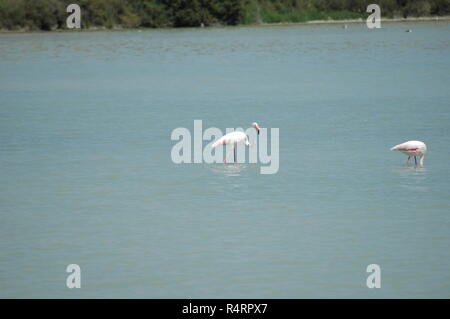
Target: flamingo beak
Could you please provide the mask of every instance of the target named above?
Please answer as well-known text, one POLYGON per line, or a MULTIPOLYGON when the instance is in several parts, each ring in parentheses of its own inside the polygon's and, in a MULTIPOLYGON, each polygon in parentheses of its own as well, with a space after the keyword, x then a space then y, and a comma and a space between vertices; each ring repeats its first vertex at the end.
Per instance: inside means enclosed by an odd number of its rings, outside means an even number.
POLYGON ((255 127, 257 131, 258 136, 260 132, 260 128, 257 124, 256 127, 255 127))

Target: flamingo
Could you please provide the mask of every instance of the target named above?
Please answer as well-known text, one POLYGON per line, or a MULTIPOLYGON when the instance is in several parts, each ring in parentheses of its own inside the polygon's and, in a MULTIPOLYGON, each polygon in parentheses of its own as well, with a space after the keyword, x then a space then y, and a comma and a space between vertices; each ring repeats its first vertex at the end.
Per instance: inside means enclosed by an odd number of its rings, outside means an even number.
MULTIPOLYGON (((233 145, 234 157, 234 161, 236 164, 236 145, 239 144, 245 144, 245 146, 250 146, 250 144, 248 140, 248 136, 243 132, 239 131, 235 131, 227 134, 223 136, 219 139, 213 143, 212 148, 214 148, 220 145, 233 145)), ((259 136, 260 126, 255 122, 254 121, 251 126, 252 127, 256 129, 259 136)), ((224 163, 226 162, 224 159, 224 163)))
POLYGON ((425 154, 427 150, 426 144, 420 141, 408 141, 401 144, 399 144, 391 148, 391 152, 393 150, 397 150, 408 156, 406 163, 407 168, 409 166, 409 162, 411 157, 414 157, 416 167, 417 165, 417 160, 416 156, 420 156, 420 166, 423 167, 423 163, 425 154))

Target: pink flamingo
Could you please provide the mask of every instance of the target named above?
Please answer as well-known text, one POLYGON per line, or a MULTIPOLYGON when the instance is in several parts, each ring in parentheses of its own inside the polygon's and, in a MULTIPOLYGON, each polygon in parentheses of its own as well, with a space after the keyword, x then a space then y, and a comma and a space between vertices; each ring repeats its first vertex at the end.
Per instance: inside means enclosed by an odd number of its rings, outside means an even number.
MULTIPOLYGON (((248 136, 243 132, 239 131, 235 131, 227 134, 223 136, 219 139, 213 143, 212 148, 214 148, 220 145, 233 145, 234 157, 234 163, 236 163, 236 146, 239 144, 243 144, 246 146, 250 146, 250 144, 248 140, 248 136)), ((258 124, 255 122, 250 126, 256 129, 259 136, 259 134, 260 128, 258 124)), ((223 163, 226 163, 225 159, 223 163)))
POLYGON ((426 144, 420 141, 407 141, 407 142, 400 144, 397 145, 391 148, 391 152, 393 150, 401 151, 400 152, 408 156, 406 163, 407 168, 409 166, 409 162, 411 157, 414 157, 415 162, 415 166, 417 166, 417 160, 416 156, 420 157, 420 166, 423 167, 423 163, 425 154, 427 150, 426 144))

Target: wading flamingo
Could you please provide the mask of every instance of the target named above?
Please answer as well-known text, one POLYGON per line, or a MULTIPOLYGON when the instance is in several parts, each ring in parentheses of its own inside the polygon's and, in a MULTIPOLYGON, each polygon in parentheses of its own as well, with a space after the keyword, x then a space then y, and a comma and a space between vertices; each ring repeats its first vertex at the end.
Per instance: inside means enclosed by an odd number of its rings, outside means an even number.
MULTIPOLYGON (((234 161, 236 164, 236 145, 239 144, 245 144, 246 146, 250 146, 250 144, 248 140, 248 136, 243 132, 239 131, 235 131, 227 134, 223 136, 215 142, 213 143, 212 148, 214 148, 221 145, 233 145, 234 157, 234 161)), ((260 128, 258 124, 255 121, 251 126, 257 130, 258 136, 259 134, 260 128)), ((226 162, 224 159, 224 163, 226 162)))
POLYGON ((414 157, 416 167, 417 165, 417 160, 416 156, 420 157, 420 166, 422 167, 423 165, 424 157, 427 150, 426 144, 420 141, 407 141, 407 142, 397 145, 391 148, 391 152, 393 150, 401 151, 400 152, 408 156, 406 163, 407 168, 409 166, 409 162, 411 157, 414 157))

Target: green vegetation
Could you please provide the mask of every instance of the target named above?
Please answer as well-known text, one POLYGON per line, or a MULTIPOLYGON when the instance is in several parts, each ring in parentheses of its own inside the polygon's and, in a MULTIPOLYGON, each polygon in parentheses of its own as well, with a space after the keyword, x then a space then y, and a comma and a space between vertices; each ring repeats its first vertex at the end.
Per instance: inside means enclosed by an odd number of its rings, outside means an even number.
POLYGON ((450 11, 450 0, 300 0, 0 0, 0 29, 15 30, 44 30, 65 29, 67 15, 66 8, 69 3, 76 3, 80 5, 82 12, 82 28, 98 27, 102 28, 169 27, 224 25, 294 22, 303 22, 313 20, 324 20, 331 19, 335 20, 363 18, 367 17, 366 9, 368 4, 375 2, 381 6, 382 17, 404 17, 415 16, 448 15, 450 11))

